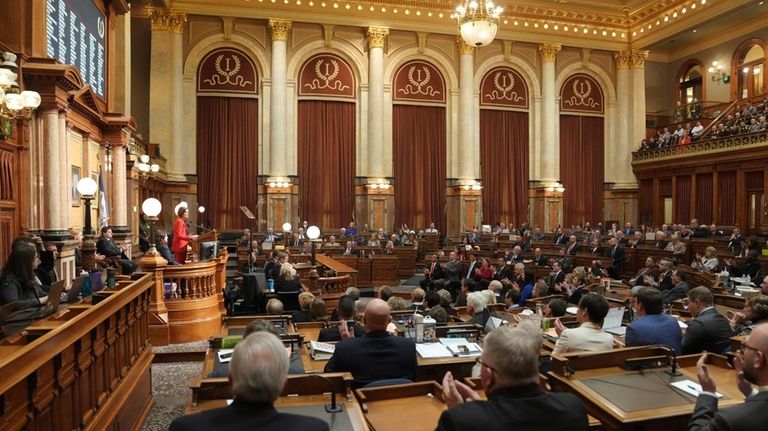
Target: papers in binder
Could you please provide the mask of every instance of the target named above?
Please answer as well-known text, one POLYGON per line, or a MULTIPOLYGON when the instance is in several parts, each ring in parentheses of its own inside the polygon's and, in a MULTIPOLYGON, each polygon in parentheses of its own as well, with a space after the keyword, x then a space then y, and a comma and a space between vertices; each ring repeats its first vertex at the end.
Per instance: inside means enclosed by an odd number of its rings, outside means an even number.
POLYGON ((223 364, 224 363, 228 363, 232 360, 231 359, 234 349, 221 349, 216 353, 218 354, 219 362, 223 364))
POLYGON ((452 357, 453 355, 445 346, 440 343, 416 343, 416 349, 418 353, 422 358, 427 359, 441 358, 452 357))
POLYGON ((479 356, 482 352, 482 348, 476 343, 468 342, 468 340, 461 338, 441 338, 440 343, 444 345, 453 356, 479 356))
POLYGON ((310 341, 310 355, 312 359, 317 360, 329 360, 333 354, 335 350, 335 345, 332 344, 314 341, 310 341))

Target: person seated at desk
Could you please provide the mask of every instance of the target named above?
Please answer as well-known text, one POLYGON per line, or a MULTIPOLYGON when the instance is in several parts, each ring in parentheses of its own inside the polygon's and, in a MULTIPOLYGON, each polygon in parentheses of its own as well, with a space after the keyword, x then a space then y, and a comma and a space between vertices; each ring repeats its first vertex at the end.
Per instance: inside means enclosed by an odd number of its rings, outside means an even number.
POLYGON ((768 296, 760 294, 752 297, 747 300, 743 308, 742 312, 727 311, 726 315, 732 328, 732 333, 736 336, 742 336, 750 334, 757 325, 768 323, 768 296))
POLYGON ((440 298, 440 306, 445 310, 448 315, 453 315, 457 312, 453 309, 451 305, 452 301, 452 295, 447 289, 441 289, 436 292, 440 298))
POLYGON ((613 348, 614 340, 612 335, 602 330, 603 321, 608 313, 609 307, 607 300, 601 295, 597 293, 588 293, 582 297, 578 305, 577 320, 580 326, 576 328, 567 329, 559 320, 555 320, 555 328, 559 338, 553 351, 553 355, 577 351, 605 350, 613 348))
POLYGON ((315 297, 310 307, 310 311, 311 321, 318 322, 327 322, 327 306, 324 299, 315 297))
POLYGON ((271 228, 268 228, 267 233, 264 235, 262 243, 269 243, 271 244, 277 241, 278 239, 277 235, 274 232, 273 228, 269 227, 271 228))
POLYGON ((298 305, 298 294, 304 291, 304 290, 296 270, 291 264, 287 262, 280 266, 279 273, 275 280, 275 291, 290 311, 291 310, 295 310, 298 305))
POLYGON ((694 260, 691 264, 693 268, 703 272, 715 272, 719 266, 719 262, 717 256, 717 252, 714 246, 708 246, 705 250, 705 254, 703 255, 696 253, 694 260))
POLYGON ((311 308, 312 304, 315 300, 315 296, 310 292, 303 292, 298 295, 299 310, 295 311, 292 315, 292 322, 296 323, 309 322, 315 321, 312 317, 311 308))
POLYGON ((168 246, 167 239, 167 235, 165 231, 157 231, 155 237, 156 250, 157 250, 160 256, 168 262, 168 265, 181 265, 181 263, 175 261, 173 254, 168 246))
POLYGON ((515 327, 503 326, 486 335, 481 356, 477 361, 480 366, 480 380, 488 400, 483 400, 478 393, 459 381, 454 379, 451 372, 447 372, 443 379, 443 397, 448 409, 441 414, 436 431, 466 430, 538 430, 587 431, 588 419, 583 403, 576 395, 563 392, 544 393, 539 384, 539 353, 542 343, 541 330, 531 322, 524 321, 515 327))
POLYGON ((654 287, 663 292, 671 289, 675 286, 672 281, 672 269, 674 264, 672 260, 668 258, 662 258, 659 262, 659 269, 657 277, 653 277, 652 274, 643 275, 644 285, 654 287))
POLYGON ((436 230, 435 223, 430 223, 430 227, 425 230, 425 233, 430 234, 436 235, 440 233, 439 232, 437 228, 436 230))
POLYGON ((279 299, 275 298, 270 298, 266 305, 266 313, 269 315, 281 315, 284 310, 284 305, 279 299))
POLYGON ((426 294, 425 299, 426 304, 427 308, 426 311, 426 315, 431 316, 435 320, 438 325, 443 325, 447 324, 448 318, 448 314, 446 310, 441 306, 441 295, 436 291, 431 291, 426 294))
POLYGON ((676 319, 663 313, 663 304, 662 293, 653 287, 641 287, 637 293, 633 295, 632 300, 633 307, 638 319, 630 324, 626 331, 625 345, 629 347, 647 345, 656 345, 661 344, 673 349, 676 355, 681 354, 681 346, 682 332, 676 319))
POLYGON ((747 252, 746 260, 743 265, 736 266, 731 258, 724 259, 725 269, 729 272, 731 276, 738 277, 744 277, 748 276, 752 279, 756 279, 761 270, 761 266, 758 260, 759 254, 757 250, 751 250, 747 252))
POLYGON ((390 310, 386 302, 379 299, 372 299, 367 305, 365 311, 365 332, 363 336, 344 340, 338 343, 332 356, 324 368, 324 372, 351 372, 354 378, 353 388, 358 388, 379 380, 394 379, 415 380, 417 368, 417 360, 415 344, 411 339, 392 335, 386 331, 388 325, 391 321, 390 310))
POLYGON ((662 299, 664 304, 670 304, 676 300, 685 298, 689 289, 689 286, 686 280, 687 274, 681 270, 674 270, 672 273, 671 280, 674 287, 673 288, 662 292, 662 299))
POLYGON ((247 251, 247 260, 250 265, 254 265, 260 253, 259 244, 257 240, 250 241, 250 246, 247 251))
POLYGON ((334 235, 330 235, 327 242, 324 245, 323 243, 323 247, 340 247, 340 243, 336 241, 336 237, 334 235))
POLYGON ((627 281, 627 284, 632 287, 639 286, 643 286, 647 285, 644 277, 647 275, 654 279, 658 278, 659 272, 658 265, 656 257, 652 256, 648 256, 645 261, 645 266, 639 270, 635 276, 627 281))
POLYGON ((768 405, 768 325, 761 325, 752 332, 742 344, 742 348, 737 351, 733 361, 737 379, 737 386, 746 399, 744 403, 719 411, 716 383, 712 378, 706 365, 708 354, 703 354, 697 363, 698 379, 702 389, 698 396, 694 410, 689 423, 689 431, 755 430, 761 430, 768 429, 768 415, 764 413, 768 405), (753 383, 758 389, 752 388, 753 383))
POLYGON ((547 318, 555 318, 562 317, 566 314, 567 304, 564 299, 558 298, 552 298, 545 307, 543 311, 543 316, 547 318))
POLYGON ((730 349, 731 326, 726 318, 720 314, 714 306, 714 297, 711 291, 702 285, 688 291, 687 298, 688 309, 694 319, 688 322, 687 328, 682 340, 682 355, 699 353, 705 351, 721 354, 727 353, 730 349))
POLYGON ((680 241, 679 234, 676 233, 671 235, 670 242, 666 245, 665 250, 673 253, 673 256, 677 258, 677 259, 681 259, 685 254, 686 250, 686 246, 684 242, 680 241))
POLYGON ((443 267, 439 261, 439 258, 437 254, 430 255, 430 263, 426 265, 424 269, 423 268, 424 278, 419 283, 421 288, 425 290, 430 290, 435 288, 437 280, 439 280, 442 287, 443 280, 445 276, 445 272, 443 267))
POLYGON ((426 293, 422 288, 416 288, 411 291, 411 310, 417 310, 424 309, 425 307, 424 301, 426 293))
POLYGON ((391 296, 386 302, 392 311, 402 311, 408 309, 408 305, 404 299, 400 297, 396 296, 391 296))
POLYGON ((379 248, 381 247, 381 243, 376 234, 372 234, 368 242, 367 241, 367 246, 372 247, 379 248))
POLYGON ((487 307, 487 301, 481 292, 470 292, 467 297, 467 315, 473 316, 466 322, 469 324, 477 324, 484 328, 487 321, 490 317, 490 313, 487 307))
POLYGON ((170 431, 221 430, 270 430, 281 431, 291 429, 300 429, 304 431, 329 431, 328 423, 320 419, 278 412, 273 405, 280 395, 286 380, 289 364, 288 357, 284 345, 276 335, 266 332, 258 332, 249 335, 235 347, 230 364, 230 378, 234 400, 229 406, 177 418, 170 425, 170 431))
POLYGON ((15 310, 21 310, 36 307, 47 303, 48 298, 46 289, 40 283, 34 272, 40 262, 37 247, 28 237, 18 237, 13 242, 10 255, 0 274, 0 305, 15 303, 15 310))
POLYGON ((532 272, 525 271, 523 274, 523 279, 522 283, 514 282, 512 285, 511 289, 518 291, 520 295, 517 304, 519 307, 523 307, 528 299, 532 298, 534 287, 535 277, 532 272))
POLYGON ((467 305, 467 296, 468 294, 477 290, 477 285, 474 280, 469 278, 462 279, 460 292, 456 299, 455 303, 455 307, 463 307, 467 305))
POLYGON ((547 257, 543 255, 541 249, 539 248, 535 248, 534 251, 532 259, 531 264, 535 266, 548 266, 548 261, 547 257))
POLYGON ((124 252, 112 239, 113 234, 111 228, 106 226, 101 229, 101 236, 97 242, 97 253, 101 254, 109 258, 113 258, 118 260, 121 269, 122 275, 130 275, 137 269, 138 265, 134 262, 127 258, 124 252))
POLYGON ((339 322, 337 326, 323 328, 318 335, 318 341, 322 342, 337 341, 342 341, 341 326, 346 324, 347 328, 352 328, 355 337, 362 337, 365 333, 364 328, 354 320, 355 314, 355 306, 356 300, 349 295, 345 295, 340 298, 338 302, 337 310, 339 317, 339 322))

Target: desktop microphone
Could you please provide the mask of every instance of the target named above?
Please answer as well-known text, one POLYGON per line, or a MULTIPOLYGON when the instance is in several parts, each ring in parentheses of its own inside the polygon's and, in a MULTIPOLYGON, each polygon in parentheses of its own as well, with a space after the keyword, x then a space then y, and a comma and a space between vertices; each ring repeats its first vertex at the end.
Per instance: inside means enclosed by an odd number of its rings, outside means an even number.
POLYGON ((310 376, 316 377, 326 382, 330 388, 331 396, 331 404, 324 406, 326 413, 339 413, 343 411, 343 407, 336 403, 336 391, 335 393, 333 382, 325 376, 318 374, 310 374, 310 376))
POLYGON ((213 229, 204 226, 202 225, 192 224, 192 226, 197 227, 197 228, 205 230, 207 232, 213 231, 211 230, 213 229))
POLYGON ((668 353, 672 355, 671 364, 671 370, 665 371, 665 373, 673 377, 678 377, 683 375, 679 372, 677 368, 678 364, 677 363, 677 355, 674 350, 665 345, 659 345, 659 347, 666 349, 668 353))

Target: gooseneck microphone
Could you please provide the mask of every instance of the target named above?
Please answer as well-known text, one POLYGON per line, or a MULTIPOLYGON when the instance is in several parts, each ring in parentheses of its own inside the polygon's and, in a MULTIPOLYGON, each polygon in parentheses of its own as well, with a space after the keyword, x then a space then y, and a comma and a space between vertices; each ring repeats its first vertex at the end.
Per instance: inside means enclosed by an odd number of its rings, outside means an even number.
POLYGON ((331 404, 325 405, 324 408, 327 413, 339 413, 343 411, 343 407, 336 402, 336 393, 333 382, 325 376, 318 374, 311 374, 311 376, 318 378, 326 382, 330 390, 331 396, 331 404))

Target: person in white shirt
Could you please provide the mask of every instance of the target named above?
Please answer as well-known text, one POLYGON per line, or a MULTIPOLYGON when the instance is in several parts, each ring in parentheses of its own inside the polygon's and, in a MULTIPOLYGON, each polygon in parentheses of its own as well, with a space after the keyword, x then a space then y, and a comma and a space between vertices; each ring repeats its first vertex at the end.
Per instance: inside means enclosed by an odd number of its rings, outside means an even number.
POLYGON ((697 253, 691 265, 694 268, 699 270, 703 272, 715 272, 719 266, 719 262, 717 256, 717 252, 714 246, 708 246, 705 250, 704 256, 697 253))
POLYGON ((566 329, 558 318, 555 322, 555 328, 559 338, 552 353, 554 355, 577 351, 587 351, 611 349, 614 345, 614 339, 612 335, 602 330, 602 324, 608 313, 609 307, 607 300, 600 294, 592 292, 585 295, 580 299, 577 315, 577 320, 580 324, 579 328, 566 329))
POLYGON ((696 139, 699 138, 704 129, 704 128, 700 121, 698 121, 695 126, 691 129, 691 132, 692 138, 696 139))
POLYGON ((436 228, 434 223, 430 223, 430 227, 425 230, 425 233, 430 234, 438 234, 439 232, 436 228))

